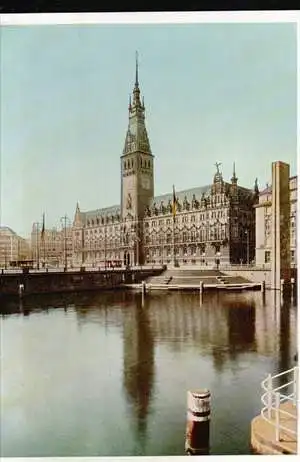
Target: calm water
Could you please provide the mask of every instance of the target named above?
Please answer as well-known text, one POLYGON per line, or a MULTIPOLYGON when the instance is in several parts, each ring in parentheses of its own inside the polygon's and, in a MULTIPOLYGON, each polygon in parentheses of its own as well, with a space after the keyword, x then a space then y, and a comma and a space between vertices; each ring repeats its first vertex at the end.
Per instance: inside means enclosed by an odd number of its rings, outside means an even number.
POLYGON ((260 382, 268 372, 276 372, 294 366, 293 356, 296 352, 296 306, 287 301, 280 308, 280 298, 274 301, 274 294, 268 292, 264 300, 259 292, 244 293, 204 294, 202 304, 198 294, 182 294, 178 293, 147 295, 143 307, 140 293, 116 292, 65 296, 43 296, 24 301, 20 308, 17 302, 2 304, 1 311, 2 374, 1 389, 1 456, 86 456, 183 455, 186 418, 186 393, 188 389, 207 387, 212 392, 211 454, 249 454, 250 421, 260 410, 260 382))

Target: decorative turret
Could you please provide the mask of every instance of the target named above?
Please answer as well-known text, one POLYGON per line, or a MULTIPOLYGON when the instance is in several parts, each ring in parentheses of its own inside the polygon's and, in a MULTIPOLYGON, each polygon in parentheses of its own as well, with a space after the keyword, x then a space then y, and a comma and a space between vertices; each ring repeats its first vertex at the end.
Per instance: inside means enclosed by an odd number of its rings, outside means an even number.
POLYGON ((220 162, 216 162, 215 165, 217 169, 217 171, 214 176, 212 188, 212 194, 222 193, 223 192, 224 184, 222 174, 219 168, 221 164, 220 162))
POLYGON ((77 202, 73 225, 76 226, 80 226, 82 225, 81 214, 79 206, 79 203, 77 202))
POLYGON ((258 184, 258 180, 256 177, 254 185, 254 203, 258 203, 259 199, 259 191, 258 184))
POLYGON ((238 180, 237 176, 236 178, 235 165, 235 161, 233 164, 233 175, 231 179, 231 183, 236 185, 238 180))

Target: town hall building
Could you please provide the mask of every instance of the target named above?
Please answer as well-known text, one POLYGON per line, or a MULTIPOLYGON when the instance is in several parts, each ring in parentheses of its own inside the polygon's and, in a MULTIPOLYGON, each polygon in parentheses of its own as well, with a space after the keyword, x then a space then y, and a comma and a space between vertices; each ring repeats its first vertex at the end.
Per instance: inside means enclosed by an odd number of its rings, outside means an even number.
POLYGON ((81 211, 78 202, 72 227, 73 241, 73 266, 87 265, 100 266, 150 264, 166 264, 207 266, 229 264, 251 263, 255 256, 255 212, 254 205, 258 202, 259 192, 256 180, 253 190, 239 186, 234 164, 232 176, 229 182, 224 181, 220 167, 221 163, 216 163, 216 170, 211 182, 207 185, 179 192, 175 191, 161 196, 154 196, 154 160, 145 123, 145 105, 140 93, 138 70, 137 62, 134 88, 129 103, 129 121, 123 151, 121 157, 121 196, 119 205, 90 211, 81 211))

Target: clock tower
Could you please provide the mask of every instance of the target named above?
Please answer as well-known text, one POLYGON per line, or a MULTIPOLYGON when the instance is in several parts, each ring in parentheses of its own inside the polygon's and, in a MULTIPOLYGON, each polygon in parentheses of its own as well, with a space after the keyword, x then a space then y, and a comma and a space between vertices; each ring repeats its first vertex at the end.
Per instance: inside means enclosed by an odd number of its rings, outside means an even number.
POLYGON ((133 219, 138 222, 143 219, 144 215, 145 209, 152 201, 154 194, 153 162, 155 157, 152 155, 145 123, 145 115, 144 98, 141 102, 138 75, 138 60, 136 54, 136 70, 135 83, 132 96, 129 99, 129 122, 122 156, 121 157, 121 214, 123 220, 129 219, 133 219))

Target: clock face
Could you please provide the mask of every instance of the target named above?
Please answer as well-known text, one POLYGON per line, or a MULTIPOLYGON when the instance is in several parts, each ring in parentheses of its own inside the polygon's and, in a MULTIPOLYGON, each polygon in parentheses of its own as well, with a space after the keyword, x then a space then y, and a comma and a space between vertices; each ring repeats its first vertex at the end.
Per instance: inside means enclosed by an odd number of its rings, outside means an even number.
POLYGON ((147 177, 142 177, 142 187, 145 189, 150 189, 150 179, 147 177))

